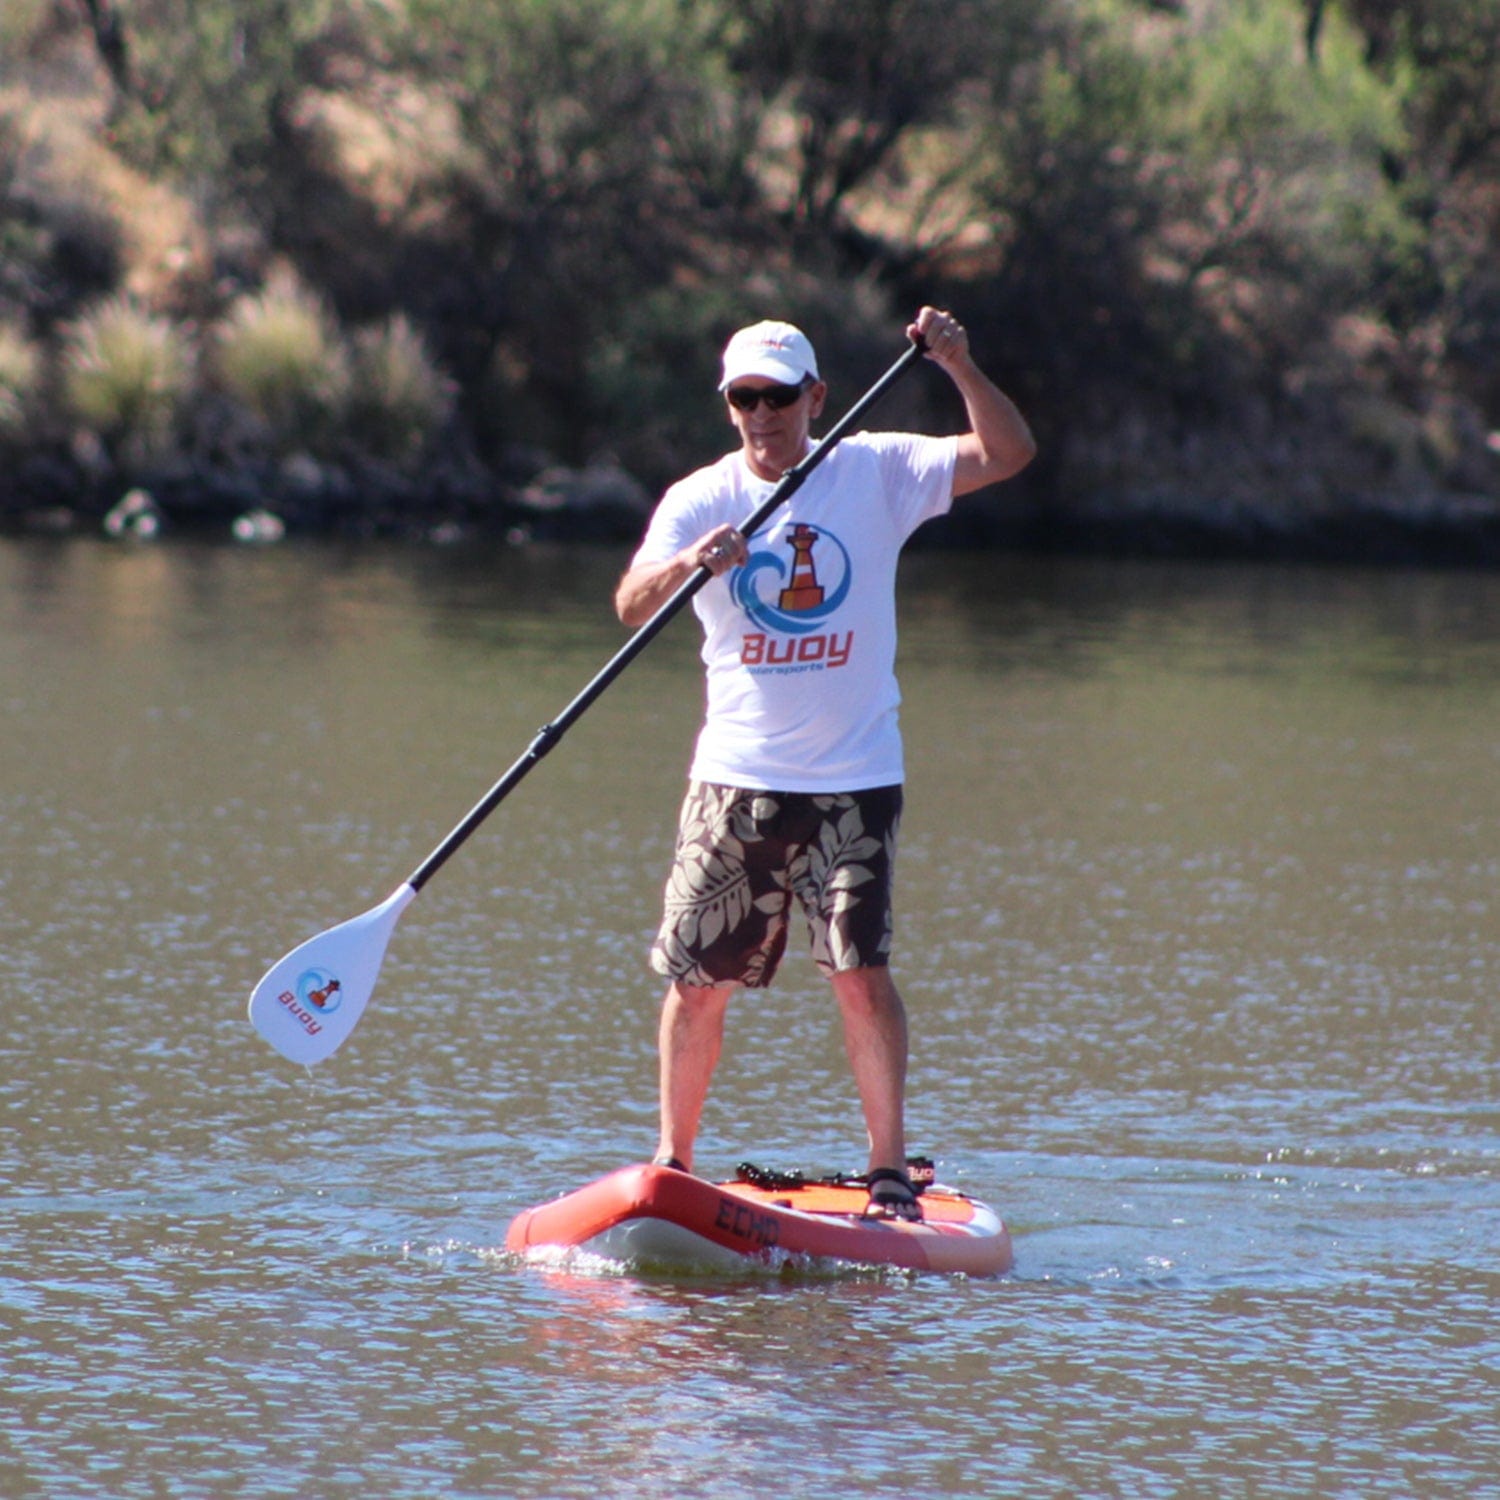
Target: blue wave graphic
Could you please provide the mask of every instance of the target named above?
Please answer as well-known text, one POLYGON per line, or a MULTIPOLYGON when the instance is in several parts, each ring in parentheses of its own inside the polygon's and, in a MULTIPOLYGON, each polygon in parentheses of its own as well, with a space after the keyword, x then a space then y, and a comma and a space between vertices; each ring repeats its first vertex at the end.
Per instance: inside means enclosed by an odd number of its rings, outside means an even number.
POLYGON ((817 629, 846 599, 852 584, 852 566, 847 550, 839 539, 830 532, 817 530, 817 540, 831 542, 838 550, 842 564, 842 576, 837 586, 827 593, 822 604, 811 610, 785 611, 757 593, 756 581, 762 573, 770 571, 775 586, 769 591, 773 599, 779 596, 780 586, 786 578, 788 567, 772 550, 755 552, 735 574, 731 591, 735 602, 763 629, 791 635, 808 634, 817 629))

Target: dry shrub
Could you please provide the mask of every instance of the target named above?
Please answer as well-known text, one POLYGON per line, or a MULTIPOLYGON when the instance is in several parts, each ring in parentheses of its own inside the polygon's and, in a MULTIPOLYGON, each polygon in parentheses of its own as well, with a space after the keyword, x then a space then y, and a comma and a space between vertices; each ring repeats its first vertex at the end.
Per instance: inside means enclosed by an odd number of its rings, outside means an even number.
POLYGON ((38 350, 22 331, 10 324, 0 322, 0 442, 19 437, 27 426, 39 388, 42 365, 38 350))
POLYGON ((323 301, 286 273, 273 276, 261 292, 243 296, 232 306, 218 332, 218 375, 226 390, 266 424, 277 447, 284 452, 326 449, 335 437, 347 406, 351 383, 350 358, 337 324, 323 301))
POLYGON ((419 454, 452 413, 454 386, 434 362, 419 331, 400 313, 378 326, 356 334, 349 418, 349 437, 366 452, 395 461, 409 460, 419 454))
POLYGON ((192 390, 194 362, 186 336, 178 326, 140 307, 131 297, 115 295, 93 306, 64 330, 61 364, 63 397, 70 416, 104 440, 118 461, 130 465, 156 457, 172 438, 179 417, 192 390))

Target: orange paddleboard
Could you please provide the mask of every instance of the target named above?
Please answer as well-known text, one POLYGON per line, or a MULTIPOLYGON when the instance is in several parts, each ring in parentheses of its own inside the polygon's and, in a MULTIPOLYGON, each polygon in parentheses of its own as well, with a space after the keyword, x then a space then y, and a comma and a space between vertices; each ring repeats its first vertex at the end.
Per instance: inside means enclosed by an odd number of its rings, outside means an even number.
POLYGON ((515 1254, 550 1248, 576 1248, 626 1263, 674 1268, 743 1269, 747 1262, 779 1264, 791 1258, 984 1276, 1003 1275, 1014 1263, 1009 1234, 999 1216, 985 1204, 949 1188, 930 1186, 919 1197, 923 1218, 918 1222, 864 1217, 869 1195, 861 1184, 811 1182, 764 1186, 742 1181, 715 1183, 670 1168, 640 1164, 621 1169, 564 1196, 522 1211, 509 1228, 505 1247, 515 1254))

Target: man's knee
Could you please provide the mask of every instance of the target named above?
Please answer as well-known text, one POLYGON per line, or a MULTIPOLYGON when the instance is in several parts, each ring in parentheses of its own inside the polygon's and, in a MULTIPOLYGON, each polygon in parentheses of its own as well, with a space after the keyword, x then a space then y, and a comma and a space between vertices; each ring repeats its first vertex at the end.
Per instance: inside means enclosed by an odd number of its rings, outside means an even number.
POLYGON ((668 987, 663 1003, 691 1012, 697 1013, 722 1009, 740 986, 735 980, 707 986, 697 986, 674 980, 668 987))
POLYGON ((877 1013, 901 1012, 904 1007, 889 966, 870 966, 839 971, 829 976, 836 996, 842 1006, 877 1013))

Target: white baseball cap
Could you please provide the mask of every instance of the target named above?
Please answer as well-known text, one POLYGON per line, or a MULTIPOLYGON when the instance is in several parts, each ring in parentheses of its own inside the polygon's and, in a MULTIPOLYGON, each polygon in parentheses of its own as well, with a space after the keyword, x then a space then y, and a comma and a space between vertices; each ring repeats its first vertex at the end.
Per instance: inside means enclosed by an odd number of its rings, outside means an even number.
POLYGON ((799 329, 786 322, 764 321, 739 330, 729 341, 723 353, 723 377, 718 388, 722 392, 735 380, 748 376, 759 376, 788 385, 799 385, 805 377, 819 378, 815 355, 811 343, 799 329))

